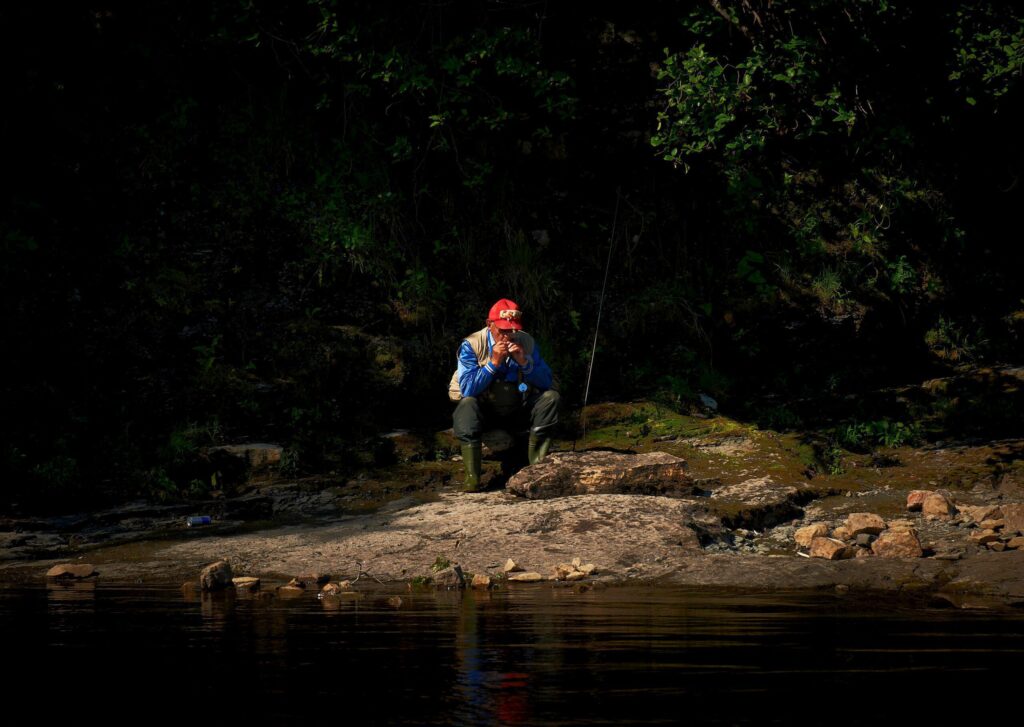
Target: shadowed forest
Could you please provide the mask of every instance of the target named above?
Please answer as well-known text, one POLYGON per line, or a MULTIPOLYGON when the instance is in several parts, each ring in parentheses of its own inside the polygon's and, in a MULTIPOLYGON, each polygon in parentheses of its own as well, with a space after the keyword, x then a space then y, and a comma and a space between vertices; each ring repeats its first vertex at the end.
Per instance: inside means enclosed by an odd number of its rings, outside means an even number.
POLYGON ((447 388, 460 338, 481 327, 490 304, 506 295, 519 303, 564 396, 568 432, 582 403, 599 307, 602 311, 589 401, 653 400, 678 411, 695 410, 710 395, 725 413, 765 428, 808 431, 838 445, 1024 435, 1019 390, 993 389, 919 402, 891 392, 941 377, 985 375, 990 383, 1021 362, 1024 316, 1020 212, 1024 207, 1024 11, 1011 2, 908 2, 877 0, 732 0, 599 4, 523 1, 397 3, 323 0, 156 2, 14 4, 1 10, 6 104, 0 224, 4 349, 3 509, 40 509, 144 495, 161 498, 200 495, 215 486, 193 468, 201 448, 236 441, 280 441, 286 474, 347 473, 374 461, 382 433, 397 427, 432 430, 451 426, 447 388))

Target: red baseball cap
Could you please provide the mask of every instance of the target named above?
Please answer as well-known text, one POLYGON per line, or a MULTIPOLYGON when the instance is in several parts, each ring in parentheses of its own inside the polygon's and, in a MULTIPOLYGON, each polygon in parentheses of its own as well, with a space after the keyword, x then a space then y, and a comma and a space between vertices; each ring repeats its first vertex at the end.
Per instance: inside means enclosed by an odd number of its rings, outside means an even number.
POLYGON ((488 322, 492 322, 499 328, 503 329, 522 330, 523 328, 521 321, 522 316, 522 312, 514 301, 507 299, 501 299, 494 304, 491 308, 488 315, 488 322))

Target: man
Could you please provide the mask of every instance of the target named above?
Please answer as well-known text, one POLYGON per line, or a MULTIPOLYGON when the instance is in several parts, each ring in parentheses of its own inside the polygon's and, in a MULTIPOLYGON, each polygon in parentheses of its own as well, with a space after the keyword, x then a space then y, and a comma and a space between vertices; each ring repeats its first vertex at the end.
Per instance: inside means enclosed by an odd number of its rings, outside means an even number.
POLYGON ((475 491, 480 488, 481 456, 481 435, 487 429, 499 427, 514 433, 529 427, 528 461, 533 465, 545 456, 550 446, 552 429, 557 422, 558 393, 552 389, 552 373, 531 336, 523 331, 522 312, 514 301, 502 298, 491 307, 484 328, 463 339, 458 352, 458 366, 450 381, 449 398, 458 402, 453 415, 454 434, 461 442, 466 474, 464 490, 475 491))

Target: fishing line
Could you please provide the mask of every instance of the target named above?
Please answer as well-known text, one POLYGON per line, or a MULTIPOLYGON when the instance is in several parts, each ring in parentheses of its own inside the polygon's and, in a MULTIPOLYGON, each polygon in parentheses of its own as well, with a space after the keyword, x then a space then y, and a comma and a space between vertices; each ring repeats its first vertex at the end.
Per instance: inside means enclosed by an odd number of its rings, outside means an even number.
MULTIPOLYGON (((614 211, 607 258, 599 304, 591 355, 588 368, 581 418, 582 441, 585 445, 586 427, 586 407, 589 395, 589 391, 598 338, 599 330, 609 274, 616 233, 618 215, 621 198, 621 186, 616 191, 616 201, 614 211)), ((574 439, 573 450, 575 451, 576 443, 574 439)))

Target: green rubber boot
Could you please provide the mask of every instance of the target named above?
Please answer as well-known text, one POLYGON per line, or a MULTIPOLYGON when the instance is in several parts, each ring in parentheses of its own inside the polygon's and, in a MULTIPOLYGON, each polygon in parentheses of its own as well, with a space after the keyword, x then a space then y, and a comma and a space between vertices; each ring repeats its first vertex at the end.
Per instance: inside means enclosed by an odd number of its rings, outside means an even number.
POLYGON ((551 442, 551 438, 544 436, 531 434, 529 438, 528 449, 528 460, 531 465, 535 464, 542 460, 547 455, 551 442))
POLYGON ((465 478, 463 486, 463 490, 467 492, 474 492, 480 489, 481 462, 482 454, 481 450, 482 445, 479 443, 463 444, 461 449, 465 470, 465 478))

